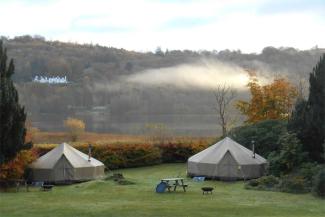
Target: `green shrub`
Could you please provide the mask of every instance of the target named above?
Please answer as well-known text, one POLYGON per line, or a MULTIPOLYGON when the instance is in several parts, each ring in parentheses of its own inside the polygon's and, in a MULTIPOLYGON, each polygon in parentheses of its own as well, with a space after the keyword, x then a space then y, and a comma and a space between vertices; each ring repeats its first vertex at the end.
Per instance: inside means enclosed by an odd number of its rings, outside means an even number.
POLYGON ((252 142, 254 139, 255 148, 256 152, 262 156, 266 157, 272 152, 278 150, 280 145, 278 142, 280 137, 287 132, 286 121, 276 120, 268 120, 264 121, 261 121, 257 123, 243 126, 237 127, 231 130, 227 135, 236 141, 247 148, 252 149, 252 142))
POLYGON ((313 192, 317 195, 321 197, 322 194, 325 195, 325 168, 323 176, 318 174, 318 176, 314 175, 320 170, 320 166, 315 163, 305 163, 300 165, 300 167, 296 169, 292 172, 290 174, 284 175, 279 178, 273 175, 265 176, 261 177, 257 179, 250 180, 246 183, 245 188, 247 189, 264 190, 279 191, 291 193, 306 193, 311 191, 313 185, 313 192), (322 193, 316 193, 318 192, 324 192, 322 193))
POLYGON ((297 138, 295 134, 284 133, 280 138, 278 142, 280 145, 279 150, 277 151, 272 152, 268 157, 269 165, 268 170, 269 174, 271 174, 277 176, 283 175, 291 173, 294 169, 298 168, 306 158, 307 154, 306 153, 302 151, 302 145, 298 139, 297 138))
POLYGON ((275 152, 270 153, 267 158, 269 163, 267 167, 267 174, 271 174, 275 176, 280 177, 283 172, 284 170, 285 172, 285 166, 281 161, 281 157, 278 152, 274 151, 275 152))
POLYGON ((301 164, 301 166, 295 172, 295 174, 299 175, 303 177, 304 177, 306 184, 309 188, 311 188, 313 183, 313 179, 317 173, 318 173, 321 168, 317 163, 312 163, 308 162, 310 163, 305 163, 301 164))
POLYGON ((158 145, 158 147, 161 151, 162 162, 167 163, 186 162, 188 158, 202 150, 208 147, 207 146, 206 144, 200 144, 176 143, 166 143, 168 144, 164 144, 158 145))
POLYGON ((253 180, 250 180, 245 184, 252 187, 256 187, 260 184, 259 183, 257 179, 251 179, 253 180))
POLYGON ((278 184, 279 184, 279 179, 276 177, 271 175, 269 176, 264 176, 257 179, 253 179, 248 181, 245 186, 248 189, 267 190, 275 190, 278 184))
POLYGON ((267 188, 272 188, 276 186, 278 183, 279 185, 279 179, 274 176, 270 175, 271 176, 264 176, 258 179, 259 185, 265 186, 267 188))
POLYGON ((264 176, 257 179, 251 180, 246 183, 245 188, 248 189, 262 190, 275 191, 279 191, 291 193, 304 193, 309 191, 305 184, 305 181, 303 177, 294 175, 287 175, 280 178, 271 175, 269 176, 264 176))
POLYGON ((322 198, 325 198, 325 168, 323 168, 315 175, 313 184, 313 188, 312 190, 314 194, 315 195, 322 198))
POLYGON ((281 181, 279 185, 279 190, 283 192, 294 193, 304 193, 309 192, 309 189, 307 185, 306 186, 306 181, 304 178, 304 177, 296 175, 286 175, 282 177, 281 176, 281 181))

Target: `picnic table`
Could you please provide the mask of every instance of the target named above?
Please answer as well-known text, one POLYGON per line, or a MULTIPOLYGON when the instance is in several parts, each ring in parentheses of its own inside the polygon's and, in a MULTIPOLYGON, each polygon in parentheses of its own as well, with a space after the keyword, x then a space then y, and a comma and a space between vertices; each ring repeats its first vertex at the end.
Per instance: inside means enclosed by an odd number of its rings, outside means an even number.
POLYGON ((184 184, 184 178, 165 178, 160 180, 162 181, 160 182, 165 182, 167 185, 168 190, 170 193, 172 187, 174 192, 175 190, 176 192, 177 187, 182 187, 185 193, 186 191, 186 187, 188 187, 188 185, 186 184, 184 184))

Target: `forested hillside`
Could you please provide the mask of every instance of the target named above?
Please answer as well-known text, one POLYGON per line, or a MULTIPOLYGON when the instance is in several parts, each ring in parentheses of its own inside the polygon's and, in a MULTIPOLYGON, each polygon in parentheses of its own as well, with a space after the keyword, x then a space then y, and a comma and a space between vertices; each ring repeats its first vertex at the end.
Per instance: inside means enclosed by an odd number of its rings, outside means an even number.
MULTIPOLYGON (((258 75, 267 78, 278 76, 285 76, 297 84, 302 80, 306 80, 313 67, 325 49, 314 48, 310 50, 300 51, 293 48, 279 48, 267 47, 259 54, 243 54, 239 51, 195 51, 162 50, 158 48, 155 52, 143 53, 89 44, 84 45, 54 41, 47 41, 41 37, 22 36, 12 39, 2 38, 4 45, 8 50, 8 55, 14 58, 16 69, 14 79, 20 95, 21 101, 26 107, 29 118, 35 126, 43 130, 63 130, 63 120, 69 117, 76 117, 85 120, 87 130, 101 132, 136 133, 145 133, 147 123, 163 123, 171 134, 211 135, 216 134, 220 130, 217 124, 217 117, 212 107, 214 99, 212 91, 214 83, 206 88, 202 83, 198 84, 194 79, 206 76, 205 71, 218 71, 216 80, 225 81, 220 77, 227 76, 225 70, 220 70, 220 64, 225 65, 227 69, 256 71, 258 75), (66 77, 68 82, 61 84, 38 83, 33 81, 35 76, 50 77, 66 77)), ((239 97, 248 97, 244 89, 239 89, 239 97)), ((237 115, 234 108, 234 115, 237 115)))

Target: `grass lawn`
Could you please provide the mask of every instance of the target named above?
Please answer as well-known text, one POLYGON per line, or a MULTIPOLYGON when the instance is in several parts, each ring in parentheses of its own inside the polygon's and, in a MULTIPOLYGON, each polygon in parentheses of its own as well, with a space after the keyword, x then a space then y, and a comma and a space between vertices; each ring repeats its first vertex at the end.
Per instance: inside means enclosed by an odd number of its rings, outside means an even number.
POLYGON ((161 178, 174 177, 180 175, 185 177, 186 164, 165 164, 157 166, 119 170, 127 179, 137 183, 134 185, 119 185, 111 181, 103 181, 101 180, 67 186, 57 186, 50 192, 42 192, 35 188, 29 192, 22 191, 17 193, 0 193, 0 217, 61 217, 65 216, 78 217, 111 217, 115 216, 120 217, 126 216, 133 217, 141 217, 150 216, 154 217, 165 216, 187 216, 204 217, 239 216, 241 217, 264 216, 300 217, 298 216, 325 217, 325 200, 318 199, 309 194, 301 194, 299 195, 275 192, 271 192, 247 190, 243 189, 243 182, 229 183, 214 181, 208 181, 201 183, 196 183, 189 179, 185 182, 189 185, 187 193, 182 192, 181 189, 177 192, 159 194, 155 193, 155 187, 161 178), (201 190, 201 186, 213 186, 215 189, 212 195, 202 195, 201 190))

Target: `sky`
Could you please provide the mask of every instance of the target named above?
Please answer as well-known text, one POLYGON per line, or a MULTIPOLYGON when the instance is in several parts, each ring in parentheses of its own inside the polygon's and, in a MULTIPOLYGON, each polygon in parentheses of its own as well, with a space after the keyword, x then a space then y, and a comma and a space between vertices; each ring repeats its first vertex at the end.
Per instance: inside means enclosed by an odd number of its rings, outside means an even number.
POLYGON ((16 36, 27 35, 42 35, 48 40, 56 40, 68 42, 89 43, 143 52, 155 51, 158 46, 165 50, 215 50, 219 51, 224 49, 239 50, 245 53, 259 53, 266 46, 283 47, 292 47, 302 50, 317 46, 325 49, 325 0, 0 0, 0 18, 1 22, 0 29, 0 35, 12 38, 16 36))

